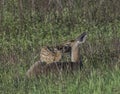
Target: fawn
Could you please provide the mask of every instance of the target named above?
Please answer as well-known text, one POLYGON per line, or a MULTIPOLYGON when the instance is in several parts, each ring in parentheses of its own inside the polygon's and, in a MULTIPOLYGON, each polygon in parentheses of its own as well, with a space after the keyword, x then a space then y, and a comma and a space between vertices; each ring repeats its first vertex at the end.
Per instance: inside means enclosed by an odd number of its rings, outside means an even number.
POLYGON ((79 69, 81 68, 82 64, 80 57, 80 52, 79 54, 80 50, 79 45, 85 42, 87 35, 85 32, 83 33, 79 36, 77 37, 75 41, 70 44, 71 48, 71 62, 54 62, 47 64, 43 63, 40 61, 37 62, 31 66, 29 70, 28 70, 26 74, 28 76, 26 77, 38 76, 40 74, 47 74, 51 72, 52 73, 58 74, 59 72, 64 71, 70 71, 74 70, 79 69))
POLYGON ((64 43, 60 45, 54 46, 51 47, 47 46, 41 48, 40 57, 40 61, 42 62, 46 62, 44 63, 49 64, 53 62, 57 62, 60 61, 64 53, 72 52, 71 51, 71 44, 74 43, 75 40, 71 40, 69 41, 64 43))
POLYGON ((50 47, 46 46, 41 48, 40 57, 40 61, 42 62, 46 62, 44 63, 49 64, 53 62, 59 62, 61 59, 63 54, 71 51, 71 49, 70 42, 68 42, 62 45, 59 45, 55 47, 50 47))

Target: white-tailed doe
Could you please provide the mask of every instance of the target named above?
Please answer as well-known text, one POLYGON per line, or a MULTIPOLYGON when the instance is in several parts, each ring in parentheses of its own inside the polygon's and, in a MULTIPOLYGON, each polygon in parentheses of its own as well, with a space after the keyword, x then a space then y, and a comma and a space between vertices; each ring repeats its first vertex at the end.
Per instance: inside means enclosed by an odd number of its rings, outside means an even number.
POLYGON ((29 77, 37 76, 41 74, 46 74, 53 73, 57 74, 62 71, 64 72, 65 71, 72 71, 78 69, 80 69, 82 65, 82 63, 80 57, 80 47, 79 49, 80 44, 84 43, 86 39, 87 35, 85 31, 84 33, 83 33, 74 40, 74 41, 70 43, 71 51, 71 62, 54 62, 47 64, 43 63, 40 61, 39 61, 32 65, 28 71, 27 71, 26 75, 29 77))

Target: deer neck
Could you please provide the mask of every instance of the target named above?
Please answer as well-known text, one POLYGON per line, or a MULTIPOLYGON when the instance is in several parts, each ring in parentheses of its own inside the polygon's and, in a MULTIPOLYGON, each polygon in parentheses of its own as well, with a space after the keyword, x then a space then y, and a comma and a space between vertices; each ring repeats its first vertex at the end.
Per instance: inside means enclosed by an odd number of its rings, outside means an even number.
POLYGON ((79 50, 80 52, 79 45, 78 43, 75 43, 72 48, 71 55, 71 61, 74 62, 79 62, 80 61, 80 57, 79 50))

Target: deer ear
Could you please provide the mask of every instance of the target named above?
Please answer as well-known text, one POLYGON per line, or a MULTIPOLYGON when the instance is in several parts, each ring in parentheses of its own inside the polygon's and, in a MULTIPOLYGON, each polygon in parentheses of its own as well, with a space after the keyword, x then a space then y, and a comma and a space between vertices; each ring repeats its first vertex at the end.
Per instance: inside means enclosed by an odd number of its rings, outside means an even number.
POLYGON ((84 43, 86 39, 87 35, 86 32, 83 32, 81 35, 76 38, 76 41, 81 42, 79 43, 84 43))

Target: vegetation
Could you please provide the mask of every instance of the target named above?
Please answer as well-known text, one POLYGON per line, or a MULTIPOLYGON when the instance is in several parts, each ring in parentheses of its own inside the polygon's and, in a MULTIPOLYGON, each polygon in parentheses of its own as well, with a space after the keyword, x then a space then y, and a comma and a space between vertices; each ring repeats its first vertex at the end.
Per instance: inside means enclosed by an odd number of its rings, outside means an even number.
MULTIPOLYGON (((120 13, 119 9, 120 1, 116 0, 98 0, 98 2, 95 0, 77 0, 73 2, 73 0, 59 0, 62 2, 57 2, 57 0, 46 0, 1 0, 0 3, 0 64, 0 94, 34 94, 57 94, 55 93, 62 94, 120 94, 120 33, 120 13), (86 43, 80 46, 83 64, 83 69, 81 70, 74 71, 74 74, 68 73, 59 74, 57 77, 51 74, 47 76, 47 77, 43 75, 38 78, 28 79, 25 77, 25 73, 34 62, 39 60, 39 56, 40 48, 44 45, 57 45, 65 41, 73 39, 86 30, 88 34, 87 38, 86 43)), ((65 60, 69 59, 70 60, 69 56, 64 59, 65 60)))

